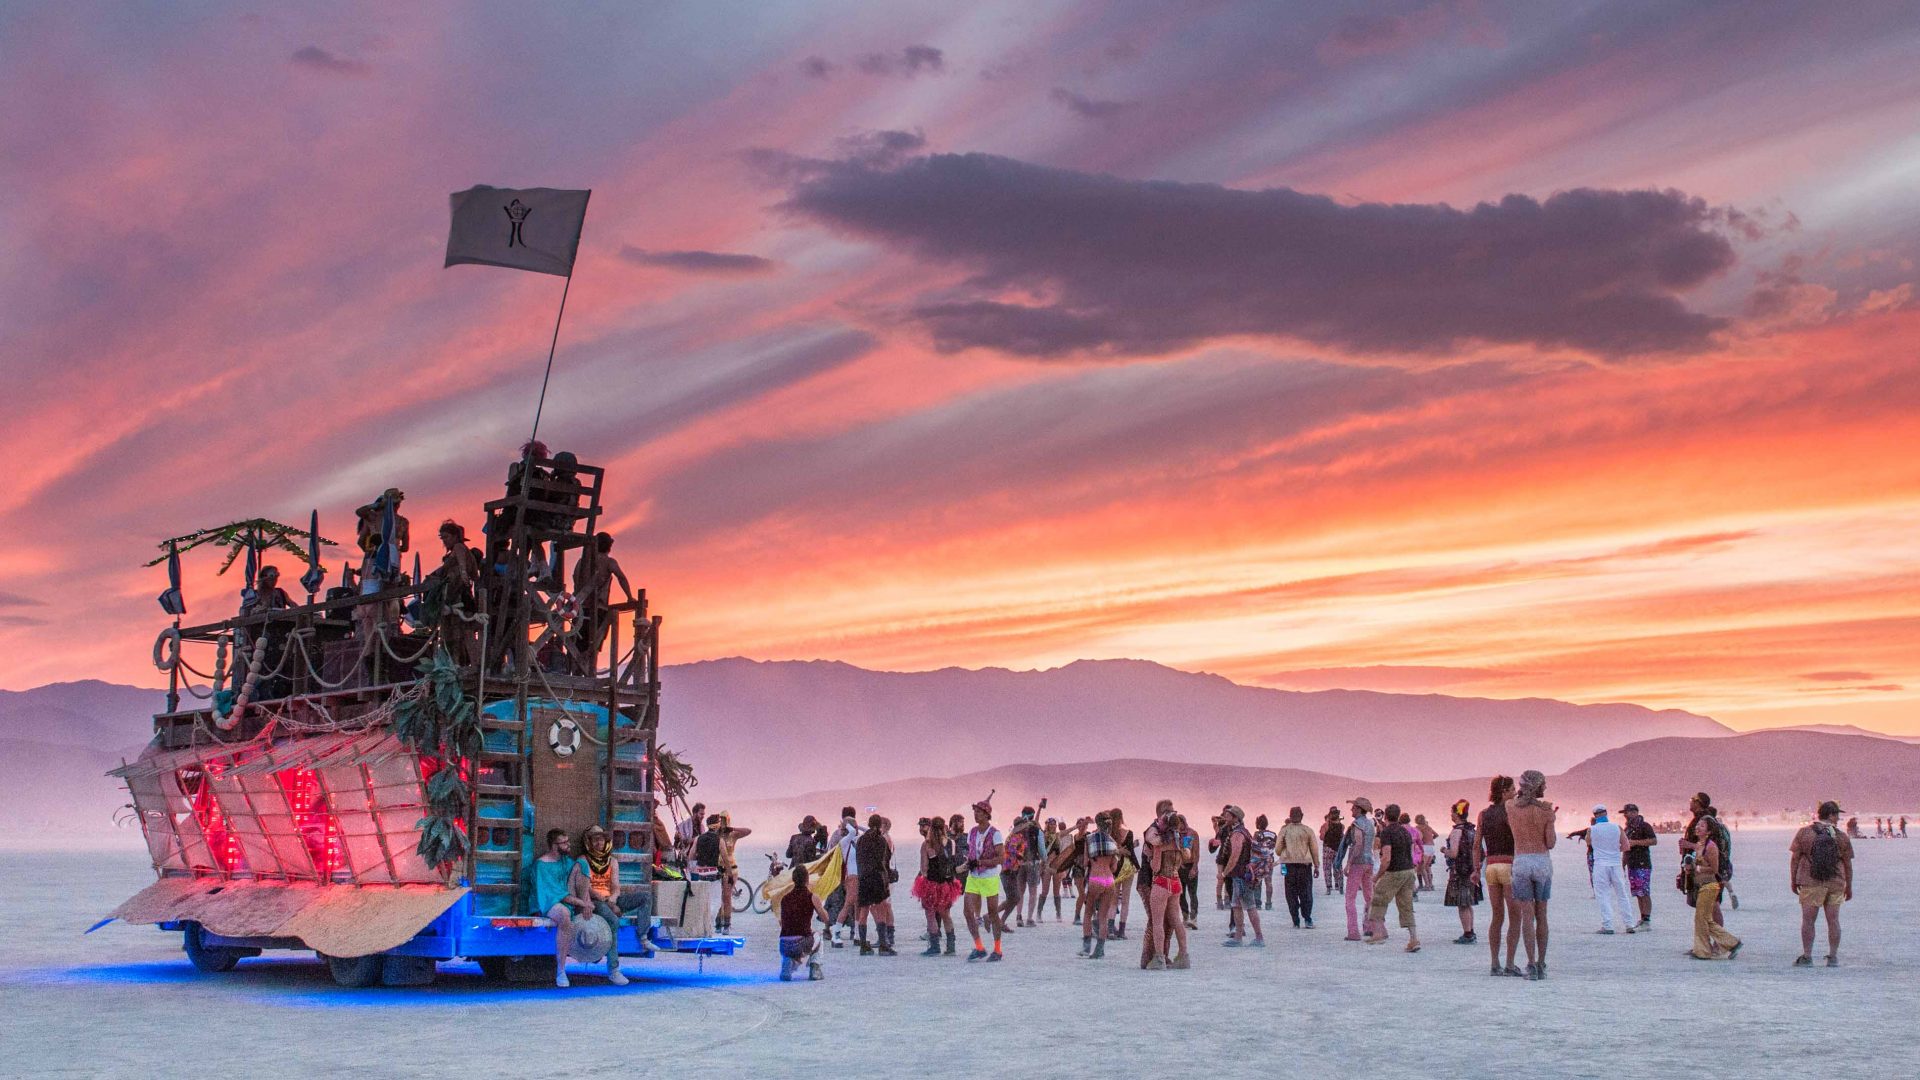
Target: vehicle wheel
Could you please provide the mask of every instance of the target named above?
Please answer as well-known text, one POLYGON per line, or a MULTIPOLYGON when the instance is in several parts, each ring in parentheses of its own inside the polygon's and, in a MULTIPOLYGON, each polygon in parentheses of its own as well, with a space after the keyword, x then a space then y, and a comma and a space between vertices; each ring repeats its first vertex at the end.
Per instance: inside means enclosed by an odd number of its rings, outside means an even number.
POLYGON ((772 910, 772 902, 767 896, 767 883, 763 883, 753 894, 753 901, 751 907, 752 912, 758 914, 766 914, 772 910))
POLYGON ((487 979, 494 981, 503 981, 507 978, 508 966, 508 958, 503 956, 488 956, 476 958, 476 962, 487 979))
POLYGON ((753 889, 744 881, 736 879, 731 892, 731 910, 736 913, 751 912, 753 905, 753 889))
POLYGON ((367 988, 380 984, 384 961, 384 957, 376 954, 362 957, 326 957, 330 973, 338 985, 349 988, 367 988))
POLYGON ((198 922, 190 922, 185 925, 183 941, 184 950, 193 965, 202 972, 217 973, 230 971, 236 966, 239 959, 247 955, 246 951, 233 947, 209 945, 204 943, 204 929, 198 922))

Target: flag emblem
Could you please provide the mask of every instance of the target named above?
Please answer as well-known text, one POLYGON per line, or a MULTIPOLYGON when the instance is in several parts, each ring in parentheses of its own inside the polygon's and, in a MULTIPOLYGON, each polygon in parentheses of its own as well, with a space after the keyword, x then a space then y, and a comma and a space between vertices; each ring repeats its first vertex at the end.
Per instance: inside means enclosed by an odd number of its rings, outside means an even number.
POLYGON ((445 265, 468 264, 489 265, 571 277, 590 191, 545 188, 509 189, 479 186, 451 195, 451 224, 445 265))

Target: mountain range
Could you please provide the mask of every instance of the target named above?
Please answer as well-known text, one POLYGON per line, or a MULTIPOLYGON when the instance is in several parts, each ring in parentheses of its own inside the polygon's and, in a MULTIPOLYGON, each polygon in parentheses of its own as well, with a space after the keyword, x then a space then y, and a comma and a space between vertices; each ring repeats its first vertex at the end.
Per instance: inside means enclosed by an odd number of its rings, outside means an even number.
MULTIPOLYGON (((1894 797, 1908 791, 1886 764, 1904 762, 1909 745, 1884 739, 1800 731, 1739 736, 1706 716, 1623 704, 1577 705, 1545 699, 1497 700, 1339 690, 1296 692, 1256 688, 1142 661, 1082 661, 1043 671, 949 669, 912 673, 870 671, 839 662, 764 662, 733 658, 665 668, 661 741, 695 764, 707 802, 832 810, 827 803, 888 804, 964 805, 993 788, 1054 796, 1057 805, 1085 806, 1162 791, 1196 806, 1230 797, 1325 806, 1360 793, 1400 792, 1436 813, 1456 797, 1483 798, 1485 774, 1533 767, 1565 777, 1554 796, 1679 797, 1724 776, 1753 807, 1783 807, 1805 801, 1777 768, 1773 750, 1786 746, 1815 783, 1833 782, 1854 801, 1894 797)), ((104 771, 137 754, 164 699, 158 691, 87 680, 0 693, 0 838, 104 830, 125 797, 104 771)))
MULTIPOLYGON (((1395 802, 1444 830, 1449 805, 1464 797, 1478 810, 1486 804, 1490 770, 1519 771, 1500 760, 1473 775, 1456 780, 1380 781, 1301 770, 1127 759, 1056 765, 1012 765, 946 778, 921 777, 862 787, 819 791, 796 797, 726 804, 735 822, 783 835, 806 813, 829 819, 841 806, 873 807, 895 819, 960 812, 993 790, 997 821, 1008 822, 1019 808, 1047 797, 1051 814, 1072 817, 1117 805, 1135 819, 1164 797, 1189 814, 1210 814, 1228 802, 1282 821, 1291 805, 1303 806, 1308 822, 1318 822, 1327 809, 1364 794, 1378 807, 1395 802)), ((1705 790, 1723 813, 1800 815, 1829 797, 1856 813, 1899 812, 1920 807, 1920 746, 1862 736, 1776 731, 1717 738, 1660 738, 1611 749, 1548 778, 1547 795, 1559 807, 1566 832, 1585 825, 1591 806, 1636 802, 1651 819, 1680 818, 1694 792, 1705 790)))

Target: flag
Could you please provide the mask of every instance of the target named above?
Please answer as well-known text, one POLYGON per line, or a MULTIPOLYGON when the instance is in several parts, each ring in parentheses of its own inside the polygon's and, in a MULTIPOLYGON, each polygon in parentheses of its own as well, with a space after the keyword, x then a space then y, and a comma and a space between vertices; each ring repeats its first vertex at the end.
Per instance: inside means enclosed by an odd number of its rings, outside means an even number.
POLYGON ((380 540, 375 552, 374 566, 376 570, 382 577, 382 588, 386 587, 399 572, 398 553, 395 544, 395 535, 397 530, 396 509, 393 500, 383 494, 379 500, 382 512, 380 540))
POLYGON ((181 589, 181 569, 177 545, 169 542, 168 569, 169 587, 157 598, 165 613, 179 617, 187 612, 181 589))
POLYGON ((308 552, 308 571, 301 577, 301 582, 310 597, 318 591, 325 578, 325 571, 321 564, 320 559, 317 517, 317 509, 313 509, 310 520, 308 552))
POLYGON ((450 195, 452 219, 445 265, 482 264, 564 276, 572 274, 590 191, 545 188, 507 189, 482 185, 450 195))

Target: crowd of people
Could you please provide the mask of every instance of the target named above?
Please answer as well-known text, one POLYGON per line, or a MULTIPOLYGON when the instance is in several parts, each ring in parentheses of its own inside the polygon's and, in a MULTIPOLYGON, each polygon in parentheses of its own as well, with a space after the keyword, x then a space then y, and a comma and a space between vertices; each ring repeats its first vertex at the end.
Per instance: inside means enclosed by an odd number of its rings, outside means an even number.
MULTIPOLYGON (((1315 895, 1343 895, 1348 941, 1378 946, 1392 939, 1387 916, 1392 908, 1407 954, 1422 951, 1415 897, 1434 890, 1459 919, 1458 945, 1479 945, 1476 911, 1487 904, 1485 939, 1491 977, 1548 979, 1554 849, 1560 838, 1560 810, 1547 799, 1545 775, 1529 769, 1518 777, 1496 776, 1478 813, 1466 798, 1453 804, 1444 838, 1422 815, 1360 797, 1328 809, 1317 828, 1306 823, 1303 808, 1293 806, 1279 829, 1230 803, 1208 817, 1206 833, 1166 799, 1137 833, 1117 807, 1067 820, 1043 817, 1047 800, 1021 808, 1004 828, 996 823, 991 793, 962 815, 919 819, 917 844, 897 852, 889 818, 844 807, 835 831, 809 815, 788 843, 778 906, 783 980, 804 968, 818 980, 823 951, 855 946, 861 955, 897 956, 891 886, 911 868, 910 895, 923 911, 923 957, 955 956, 964 923, 970 962, 1001 963, 1009 934, 1040 924, 1051 901, 1054 920, 1080 927, 1080 958, 1104 961, 1110 942, 1128 940, 1132 912, 1144 915, 1138 961, 1144 970, 1190 969, 1200 916, 1199 865, 1204 856, 1215 862, 1215 908, 1226 913, 1224 948, 1263 948, 1276 890, 1293 928, 1313 930, 1315 895)), ((1585 827, 1564 836, 1584 844, 1600 936, 1645 934, 1653 930, 1653 853, 1660 835, 1632 802, 1617 809, 1594 804, 1585 827)), ((1733 837, 1707 793, 1698 793, 1679 841, 1675 888, 1693 910, 1690 956, 1703 961, 1732 960, 1743 945, 1725 924, 1734 880, 1733 837)), ((1825 916, 1828 934, 1827 966, 1839 965, 1840 906, 1852 897, 1853 849, 1836 804, 1827 801, 1790 842, 1790 879, 1803 910, 1801 966, 1810 966, 1818 922, 1825 916)))

